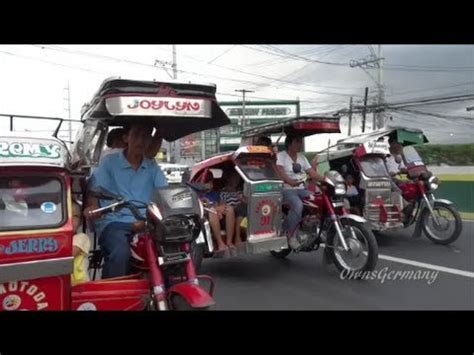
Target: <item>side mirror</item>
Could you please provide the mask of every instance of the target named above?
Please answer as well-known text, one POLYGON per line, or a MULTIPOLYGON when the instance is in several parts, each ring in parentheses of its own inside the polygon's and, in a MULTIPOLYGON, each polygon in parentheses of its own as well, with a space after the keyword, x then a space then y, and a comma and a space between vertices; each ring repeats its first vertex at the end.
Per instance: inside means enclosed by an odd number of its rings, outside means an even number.
POLYGON ((121 196, 117 195, 114 194, 107 190, 103 188, 97 188, 99 189, 91 190, 89 192, 90 195, 99 199, 106 200, 115 200, 119 201, 123 199, 121 196))

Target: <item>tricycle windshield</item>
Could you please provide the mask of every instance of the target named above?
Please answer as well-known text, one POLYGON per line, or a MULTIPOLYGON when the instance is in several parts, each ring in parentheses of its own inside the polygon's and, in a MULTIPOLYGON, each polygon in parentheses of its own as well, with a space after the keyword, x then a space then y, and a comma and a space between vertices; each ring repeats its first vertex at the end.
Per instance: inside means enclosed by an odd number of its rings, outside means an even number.
POLYGON ((0 179, 0 231, 12 230, 35 229, 59 227, 64 221, 66 214, 64 210, 63 197, 63 185, 59 179, 52 177, 39 177, 41 176, 29 177, 3 176, 0 179))
POLYGON ((271 159, 262 157, 247 156, 239 159, 236 163, 247 177, 249 179, 254 181, 263 180, 281 180, 277 174, 274 168, 274 164, 271 159))
POLYGON ((389 176, 386 166, 383 159, 380 157, 371 156, 362 158, 360 161, 361 167, 364 174, 368 177, 385 177, 389 176))

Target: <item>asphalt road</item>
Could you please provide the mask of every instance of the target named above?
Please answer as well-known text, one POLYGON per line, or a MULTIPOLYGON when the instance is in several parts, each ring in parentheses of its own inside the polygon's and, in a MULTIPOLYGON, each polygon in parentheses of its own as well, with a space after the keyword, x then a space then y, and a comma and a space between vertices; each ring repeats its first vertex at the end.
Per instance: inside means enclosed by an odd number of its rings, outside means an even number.
POLYGON ((229 259, 204 259, 202 272, 213 276, 216 282, 215 298, 217 303, 213 310, 474 310, 474 244, 472 240, 474 236, 474 222, 465 221, 462 234, 456 242, 449 246, 434 245, 425 236, 414 240, 411 236, 412 229, 397 231, 378 237, 380 257, 376 268, 377 274, 370 280, 342 280, 338 271, 333 265, 325 265, 322 261, 322 250, 309 253, 292 254, 284 260, 278 260, 267 254, 237 257, 229 259), (400 280, 388 280, 388 274, 394 275, 396 271, 411 271, 415 275, 424 279, 400 280))

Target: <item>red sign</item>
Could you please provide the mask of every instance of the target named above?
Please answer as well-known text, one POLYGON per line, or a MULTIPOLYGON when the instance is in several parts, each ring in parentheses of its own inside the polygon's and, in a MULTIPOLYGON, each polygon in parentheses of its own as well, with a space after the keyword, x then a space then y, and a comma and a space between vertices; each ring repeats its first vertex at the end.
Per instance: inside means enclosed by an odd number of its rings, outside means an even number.
POLYGON ((269 215, 272 211, 276 214, 278 206, 270 199, 263 199, 258 202, 255 212, 258 214, 267 215, 269 215))
POLYGON ((270 225, 271 221, 271 216, 267 215, 268 216, 261 216, 260 225, 262 226, 266 226, 270 225))
POLYGON ((272 219, 272 215, 277 212, 278 208, 277 206, 272 200, 268 199, 264 199, 260 201, 259 201, 256 207, 256 213, 257 215, 261 215, 260 218, 260 226, 267 226, 271 225, 272 219))
POLYGON ((35 280, 16 281, 0 284, 0 310, 5 311, 11 311, 32 310, 36 311, 45 310, 64 310, 66 306, 66 293, 70 279, 70 275, 65 276, 46 278, 35 280))

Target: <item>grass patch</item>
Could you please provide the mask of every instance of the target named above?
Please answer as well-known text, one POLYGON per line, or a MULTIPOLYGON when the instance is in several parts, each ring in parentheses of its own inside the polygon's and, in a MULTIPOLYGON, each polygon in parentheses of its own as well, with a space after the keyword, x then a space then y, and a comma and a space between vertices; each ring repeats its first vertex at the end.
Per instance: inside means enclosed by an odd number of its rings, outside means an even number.
POLYGON ((439 175, 438 178, 442 181, 474 181, 474 174, 464 174, 460 175, 439 175))
POLYGON ((474 212, 460 212, 461 217, 463 220, 467 220, 474 221, 474 212))

